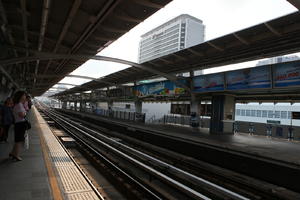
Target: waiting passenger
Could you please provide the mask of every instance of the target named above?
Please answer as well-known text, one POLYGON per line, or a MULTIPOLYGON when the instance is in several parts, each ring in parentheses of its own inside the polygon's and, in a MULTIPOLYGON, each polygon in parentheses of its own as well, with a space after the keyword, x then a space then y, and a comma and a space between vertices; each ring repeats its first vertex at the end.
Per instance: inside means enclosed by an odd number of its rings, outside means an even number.
POLYGON ((24 107, 24 104, 26 100, 26 93, 23 91, 20 91, 16 92, 13 98, 14 104, 13 113, 15 120, 15 125, 14 129, 15 135, 15 143, 11 152, 9 155, 9 156, 18 161, 21 161, 22 159, 23 158, 19 157, 20 150, 23 145, 25 138, 24 136, 25 134, 27 124, 25 119, 26 113, 26 111, 24 107))
POLYGON ((1 143, 2 141, 7 142, 8 135, 10 126, 13 124, 14 120, 12 109, 13 105, 13 102, 11 98, 7 98, 2 108, 2 122, 3 132, 1 137, 0 138, 1 143))

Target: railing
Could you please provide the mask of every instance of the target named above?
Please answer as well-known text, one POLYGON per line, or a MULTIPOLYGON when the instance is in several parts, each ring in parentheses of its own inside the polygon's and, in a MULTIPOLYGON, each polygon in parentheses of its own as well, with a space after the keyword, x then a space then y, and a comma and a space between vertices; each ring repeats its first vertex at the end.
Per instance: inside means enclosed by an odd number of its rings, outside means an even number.
POLYGON ((168 123, 173 124, 186 125, 190 125, 190 119, 191 117, 187 115, 173 115, 167 114, 169 115, 164 115, 163 120, 163 121, 166 125, 168 123))
POLYGON ((285 138, 292 140, 293 139, 300 139, 300 127, 294 126, 293 127, 288 125, 276 124, 271 124, 252 122, 239 121, 235 121, 234 126, 233 124, 234 133, 240 132, 243 133, 248 133, 251 135, 264 135, 268 137, 272 137, 285 138))
POLYGON ((145 122, 145 113, 140 113, 132 112, 122 111, 110 110, 100 109, 96 109, 92 111, 94 114, 99 115, 104 117, 108 117, 118 119, 127 120, 132 121, 145 122))

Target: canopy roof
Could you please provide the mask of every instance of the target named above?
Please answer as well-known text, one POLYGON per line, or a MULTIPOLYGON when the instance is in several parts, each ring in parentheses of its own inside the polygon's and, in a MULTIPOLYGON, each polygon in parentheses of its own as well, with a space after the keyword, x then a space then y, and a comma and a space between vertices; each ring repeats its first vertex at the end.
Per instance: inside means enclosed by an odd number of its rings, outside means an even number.
MULTIPOLYGON (((300 12, 296 12, 291 14, 256 25, 237 32, 232 33, 197 45, 153 60, 141 63, 149 68, 151 68, 169 74, 174 74, 184 72, 188 72, 192 70, 205 69, 229 64, 233 64, 248 61, 269 57, 283 55, 300 51, 300 12)), ((86 91, 87 89, 91 90, 100 88, 104 88, 114 84, 118 85, 141 80, 153 78, 158 76, 157 74, 135 67, 131 67, 124 70, 100 78, 101 81, 94 80, 81 85, 59 93, 54 96, 58 96, 86 91)))
MULTIPOLYGON (((0 46, 7 45, 45 52, 49 52, 63 54, 82 54, 95 55, 114 41, 171 1, 172 0, 42 0, 0 0, 0 46)), ((6 66, 4 66, 0 72, 9 76, 19 85, 25 88, 34 96, 41 95, 52 86, 78 67, 83 64, 86 60, 59 59, 61 60, 44 60, 6 66)), ((7 49, 0 52, 0 59, 6 59, 33 55, 30 51, 21 51, 17 49, 7 49)))

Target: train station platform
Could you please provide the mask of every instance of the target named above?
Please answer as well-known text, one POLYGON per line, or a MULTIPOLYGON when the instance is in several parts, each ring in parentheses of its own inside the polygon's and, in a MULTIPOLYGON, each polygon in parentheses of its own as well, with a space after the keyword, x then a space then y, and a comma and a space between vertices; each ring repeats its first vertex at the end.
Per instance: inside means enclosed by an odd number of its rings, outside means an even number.
MULTIPOLYGON (((299 158, 300 152, 300 141, 288 141, 287 139, 269 138, 259 135, 251 135, 243 133, 239 133, 232 135, 225 134, 223 135, 211 135, 207 128, 193 128, 185 126, 162 124, 147 124, 104 117, 89 113, 84 113, 80 112, 80 115, 87 115, 92 118, 98 119, 106 122, 124 126, 128 129, 137 130, 143 130, 165 135, 206 145, 223 149, 224 151, 228 151, 228 150, 260 158, 277 161, 283 163, 292 164, 300 167, 300 162, 299 158)), ((79 112, 68 110, 64 110, 70 113, 79 114, 79 112)))
POLYGON ((58 140, 54 135, 46 122, 41 116, 34 106, 29 113, 29 119, 33 127, 28 131, 29 137, 29 149, 23 149, 21 153, 22 161, 14 161, 8 157, 14 142, 13 131, 13 127, 11 127, 9 135, 8 143, 0 143, 0 200, 32 200, 36 199, 40 200, 53 199, 99 199, 99 198, 87 179, 82 174, 58 140))

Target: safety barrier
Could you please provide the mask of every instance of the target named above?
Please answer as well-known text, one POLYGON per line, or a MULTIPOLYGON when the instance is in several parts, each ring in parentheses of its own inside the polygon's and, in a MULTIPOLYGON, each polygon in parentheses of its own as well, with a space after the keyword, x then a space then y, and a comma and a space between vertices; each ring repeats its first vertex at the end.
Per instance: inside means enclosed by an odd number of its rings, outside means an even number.
POLYGON ((104 117, 108 117, 118 119, 127 120, 132 121, 145 122, 145 113, 140 113, 132 112, 122 111, 110 110, 100 109, 96 109, 91 112, 93 113, 104 117))

